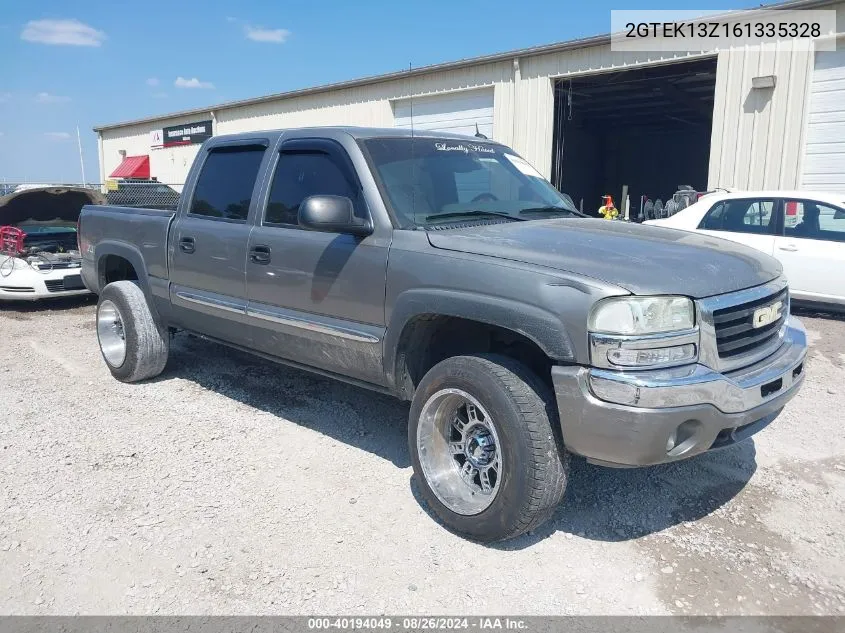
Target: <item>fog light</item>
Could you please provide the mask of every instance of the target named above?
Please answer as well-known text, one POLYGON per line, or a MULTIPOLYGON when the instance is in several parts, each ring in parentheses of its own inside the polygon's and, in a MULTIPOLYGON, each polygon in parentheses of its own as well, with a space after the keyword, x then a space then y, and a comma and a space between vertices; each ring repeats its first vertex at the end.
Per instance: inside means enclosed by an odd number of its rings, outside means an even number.
POLYGON ((694 344, 686 344, 684 345, 652 349, 637 349, 615 348, 607 351, 607 360, 614 365, 628 367, 644 367, 668 364, 676 364, 696 360, 696 348, 694 344))
POLYGON ((639 387, 627 383, 591 376, 590 381, 591 390, 595 396, 602 400, 615 403, 627 405, 636 405, 640 398, 640 392, 639 387))
POLYGON ((676 457, 688 452, 696 445, 698 436, 702 425, 699 420, 686 420, 672 431, 667 441, 666 450, 667 456, 676 457))
POLYGON ((666 452, 669 453, 675 446, 677 442, 677 428, 670 433, 670 434, 667 440, 666 448, 666 452))

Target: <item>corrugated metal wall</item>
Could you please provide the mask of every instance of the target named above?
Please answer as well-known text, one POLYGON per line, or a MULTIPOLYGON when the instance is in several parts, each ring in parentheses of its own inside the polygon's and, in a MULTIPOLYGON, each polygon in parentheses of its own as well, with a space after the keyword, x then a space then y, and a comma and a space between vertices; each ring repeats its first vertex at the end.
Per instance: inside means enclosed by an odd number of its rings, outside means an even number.
MULTIPOLYGON (((267 129, 324 125, 393 126, 393 103, 399 99, 492 86, 494 90, 493 137, 517 150, 542 173, 550 177, 554 110, 553 87, 556 78, 659 64, 702 56, 688 53, 613 52, 607 44, 439 71, 424 75, 219 110, 217 114, 215 134, 267 129)), ((708 185, 744 188, 795 188, 800 174, 807 91, 812 71, 813 54, 809 52, 793 50, 790 44, 748 47, 719 52, 708 185), (777 86, 772 90, 751 90, 752 76, 776 74, 777 86)), ((162 181, 183 181, 198 147, 150 150, 148 132, 159 127, 201 120, 201 115, 103 131, 101 174, 104 178, 120 161, 117 149, 125 149, 129 155, 150 153, 153 174, 162 181)), ((845 4, 836 5, 840 30, 845 30, 845 4)))
MULTIPOLYGON (((511 62, 499 62, 456 69, 340 90, 336 90, 216 111, 215 135, 248 131, 312 126, 345 125, 384 127, 393 127, 393 102, 413 96, 422 96, 491 86, 495 87, 494 99, 498 102, 500 95, 500 86, 511 85, 511 62)), ((164 119, 159 122, 135 125, 102 131, 103 154, 100 177, 105 178, 120 162, 119 150, 126 150, 127 155, 150 154, 152 175, 164 182, 183 182, 199 146, 150 150, 149 133, 164 126, 177 125, 208 118, 204 115, 195 115, 187 118, 164 119)), ((497 138, 496 123, 494 119, 494 134, 497 138)))
MULTIPOLYGON (((729 187, 741 189, 794 189, 799 187, 804 150, 809 88, 812 78, 814 54, 812 50, 798 50, 789 41, 775 45, 749 46, 719 52, 708 183, 709 187, 729 187), (776 75, 775 89, 752 89, 751 81, 754 76, 776 75)), ((825 7, 837 11, 837 32, 845 32, 845 3, 825 7)), ((783 14, 782 21, 796 20, 796 13, 783 14)))
POLYGON ((708 183, 710 187, 732 187, 742 189, 779 189, 796 188, 803 145, 802 135, 809 77, 812 68, 812 53, 805 50, 793 50, 790 42, 775 46, 747 47, 719 53, 708 183), (776 75, 777 86, 773 89, 752 89, 751 82, 754 76, 776 75))
POLYGON ((345 89, 332 91, 224 110, 218 112, 218 133, 230 133, 261 129, 273 129, 297 127, 335 125, 348 125, 378 127, 393 127, 392 102, 396 100, 494 85, 497 81, 501 81, 509 64, 497 63, 480 65, 345 89))
MULTIPOLYGON (((641 53, 614 53, 605 45, 550 54, 487 64, 431 73, 427 75, 226 109, 217 112, 215 135, 265 129, 328 125, 347 125, 393 127, 393 102, 403 99, 490 86, 494 87, 494 110, 493 135, 495 139, 513 147, 546 176, 550 176, 553 117, 553 79, 575 73, 598 72, 688 57, 686 53, 660 57, 641 53)), ((197 147, 149 150, 149 132, 159 127, 181 124, 202 118, 195 116, 188 119, 170 119, 159 122, 103 131, 104 175, 110 173, 119 162, 118 149, 125 149, 129 155, 150 153, 153 174, 163 181, 183 180, 197 147)))

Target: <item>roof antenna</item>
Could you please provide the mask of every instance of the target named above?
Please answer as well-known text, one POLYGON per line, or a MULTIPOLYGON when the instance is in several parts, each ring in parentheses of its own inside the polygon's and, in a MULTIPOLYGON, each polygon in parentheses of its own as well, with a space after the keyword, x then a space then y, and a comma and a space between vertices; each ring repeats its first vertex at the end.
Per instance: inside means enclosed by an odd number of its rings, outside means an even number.
POLYGON ((488 140, 487 136, 480 132, 477 121, 475 124, 476 133, 475 131, 475 138, 483 139, 488 140))

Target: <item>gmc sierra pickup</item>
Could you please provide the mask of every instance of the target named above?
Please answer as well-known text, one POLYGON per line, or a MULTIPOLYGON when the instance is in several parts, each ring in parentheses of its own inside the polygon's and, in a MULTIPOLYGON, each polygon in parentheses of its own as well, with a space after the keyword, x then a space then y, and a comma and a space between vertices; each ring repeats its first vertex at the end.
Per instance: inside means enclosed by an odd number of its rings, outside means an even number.
POLYGON ((502 144, 460 136, 389 129, 319 128, 218 136, 204 142, 174 211, 92 205, 82 209, 79 234, 84 283, 99 296, 96 325, 101 354, 114 377, 129 382, 154 377, 166 367, 171 333, 182 330, 274 360, 411 400, 408 440, 413 467, 424 498, 448 528, 480 542, 507 539, 534 528, 549 517, 564 495, 570 453, 607 466, 643 466, 677 460, 740 442, 773 421, 802 385, 807 342, 802 324, 790 315, 787 283, 775 259, 729 241, 674 230, 585 218, 523 159, 502 144))

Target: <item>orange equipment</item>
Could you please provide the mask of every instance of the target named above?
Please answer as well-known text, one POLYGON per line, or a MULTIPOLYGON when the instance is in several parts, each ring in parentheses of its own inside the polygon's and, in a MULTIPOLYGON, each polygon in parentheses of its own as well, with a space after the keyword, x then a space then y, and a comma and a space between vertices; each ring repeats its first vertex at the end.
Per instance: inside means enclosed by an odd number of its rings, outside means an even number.
POLYGON ((614 205, 611 195, 607 194, 602 197, 604 204, 600 207, 598 211, 601 216, 608 220, 615 220, 619 215, 619 211, 614 205))

